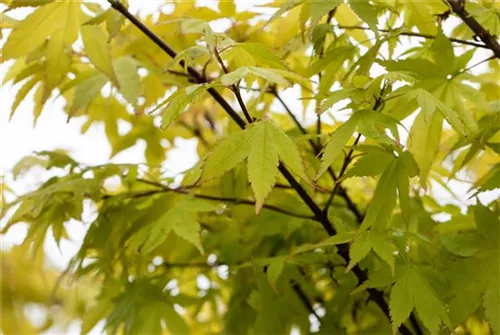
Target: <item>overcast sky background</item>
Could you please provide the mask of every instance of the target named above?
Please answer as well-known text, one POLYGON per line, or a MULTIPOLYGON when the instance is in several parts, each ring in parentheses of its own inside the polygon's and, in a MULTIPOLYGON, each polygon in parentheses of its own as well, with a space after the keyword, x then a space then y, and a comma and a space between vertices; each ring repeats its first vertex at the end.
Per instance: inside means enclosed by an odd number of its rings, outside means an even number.
MULTIPOLYGON (((52 101, 46 105, 35 127, 33 127, 33 94, 28 95, 27 99, 21 104, 13 118, 9 121, 10 111, 18 86, 13 87, 9 84, 0 86, 0 175, 4 176, 9 185, 19 194, 32 189, 45 180, 47 175, 44 171, 35 169, 14 183, 9 176, 11 168, 19 159, 35 151, 60 149, 67 149, 75 159, 88 165, 96 165, 110 162, 111 149, 104 134, 104 126, 94 124, 85 135, 80 135, 80 128, 85 120, 76 118, 67 123, 66 116, 62 110, 64 103, 61 99, 52 101)), ((73 241, 62 241, 60 251, 49 233, 49 241, 45 246, 50 264, 60 269, 64 269, 70 259, 78 250, 86 229, 84 225, 71 221, 67 226, 73 241)), ((177 174, 191 167, 197 161, 196 148, 196 140, 186 140, 178 139, 176 149, 169 151, 165 167, 173 174, 177 174)), ((454 199, 439 186, 434 190, 439 202, 461 205, 475 202, 467 197, 468 184, 452 181, 448 185, 459 194, 460 200, 454 199)), ((143 152, 145 147, 142 142, 115 156, 111 161, 117 163, 143 163, 145 160, 143 152)), ((6 236, 0 236, 2 249, 21 243, 25 236, 28 227, 20 224, 13 227, 6 236)), ((143 15, 157 11, 161 1, 129 0, 132 13, 143 15)), ((294 111, 300 111, 302 107, 295 91, 291 89, 283 95, 294 111)), ((237 1, 238 11, 265 1, 249 1, 241 0, 237 1)), ((490 56, 489 51, 479 50, 470 64, 477 62, 490 56)), ((498 196, 498 192, 490 192, 481 196, 482 202, 490 202, 498 196)), ((23 18, 30 10, 20 9, 8 13, 16 18, 23 18)), ((12 61, 0 65, 0 80, 4 76, 12 61)), ((199 1, 200 4, 216 8, 217 1, 199 1)), ((224 30, 226 25, 222 22, 211 27, 218 31, 224 30)), ((405 39, 406 43, 401 50, 417 42, 416 39, 405 39)), ((70 332, 78 333, 80 327, 76 324, 70 332)), ((5 33, 0 45, 4 43, 8 34, 5 33)), ((475 71, 484 71, 484 67, 479 66, 475 71)), ((401 134, 404 141, 407 135, 403 130, 401 134)), ((103 0, 94 2, 105 4, 108 2, 103 0)), ((313 113, 310 113, 310 121, 314 121, 313 113)), ((0 4, 0 12, 6 7, 0 4)), ((374 72, 381 72, 376 67, 374 72)), ((412 124, 408 120, 407 125, 412 124)), ((92 215, 88 212, 87 217, 92 215)))

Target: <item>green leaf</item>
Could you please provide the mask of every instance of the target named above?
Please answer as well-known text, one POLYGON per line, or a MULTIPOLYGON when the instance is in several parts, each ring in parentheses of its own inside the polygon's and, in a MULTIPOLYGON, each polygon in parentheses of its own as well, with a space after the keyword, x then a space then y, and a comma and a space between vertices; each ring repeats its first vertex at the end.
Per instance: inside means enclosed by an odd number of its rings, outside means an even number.
POLYGON ((319 116, 336 103, 348 98, 358 89, 352 88, 348 89, 345 89, 339 90, 328 95, 325 100, 323 100, 319 106, 316 111, 316 112, 319 116))
POLYGON ((54 1, 55 0, 12 0, 8 5, 9 8, 3 12, 17 8, 25 7, 29 6, 31 7, 42 6, 54 1))
POLYGON ((402 275, 399 276, 391 290, 390 297, 389 306, 390 312, 393 328, 395 330, 409 318, 410 314, 413 309, 415 305, 413 300, 413 296, 410 282, 411 272, 406 270, 402 275))
POLYGON ((153 283, 147 279, 139 277, 132 282, 127 284, 122 293, 113 298, 114 307, 107 318, 106 327, 107 332, 116 333, 119 328, 123 329, 123 334, 127 335, 140 334, 163 334, 165 324, 171 333, 182 335, 189 334, 189 330, 185 322, 174 309, 169 297, 162 291, 163 287, 153 283))
POLYGON ((430 121, 426 122, 426 114, 421 113, 417 116, 411 129, 408 140, 408 149, 414 157, 420 171, 420 181, 422 185, 425 185, 428 175, 439 149, 443 121, 443 117, 438 113, 434 112, 430 117, 430 121))
POLYGON ((500 287, 498 279, 500 279, 498 275, 497 278, 491 280, 485 293, 483 299, 483 305, 485 309, 485 314, 495 334, 500 331, 500 320, 498 316, 500 315, 500 287))
POLYGON ((439 332, 441 323, 445 323, 446 325, 451 326, 451 322, 449 319, 444 302, 441 301, 425 278, 420 272, 412 271, 408 283, 412 289, 415 308, 425 327, 433 334, 438 334, 439 332))
POLYGON ((358 236, 350 246, 349 251, 350 261, 345 271, 346 272, 350 271, 352 268, 364 258, 366 257, 372 248, 372 246, 370 238, 371 232, 365 232, 358 235, 358 236))
POLYGON ((261 126, 257 126, 254 134, 252 138, 252 144, 248 158, 248 175, 251 186, 256 199, 256 204, 255 209, 257 215, 260 211, 265 199, 269 194, 275 184, 278 172, 277 168, 279 163, 278 149, 274 141, 273 126, 268 122, 262 122, 261 126))
POLYGON ((241 80, 247 76, 251 74, 262 78, 269 81, 285 86, 289 86, 289 82, 285 78, 280 75, 269 69, 260 68, 254 67, 243 67, 224 75, 220 77, 220 81, 223 85, 228 86, 232 85, 241 80))
POLYGON ((267 277, 272 287, 276 290, 277 284, 277 282, 284 268, 286 262, 287 256, 282 256, 278 257, 274 257, 269 264, 267 268, 267 277))
POLYGON ((306 173, 302 159, 298 148, 295 142, 289 137, 279 128, 274 124, 272 124, 271 128, 273 135, 273 141, 277 147, 279 154, 280 159, 286 166, 292 172, 304 180, 309 182, 309 178, 306 173))
POLYGON ((396 71, 409 72, 419 76, 423 78, 432 78, 441 77, 442 75, 439 67, 430 61, 424 59, 416 58, 418 59, 408 58, 407 59, 396 61, 383 61, 377 60, 378 63, 385 67, 387 71, 394 72, 396 71))
POLYGON ((367 256, 372 249, 382 260, 388 264, 394 276, 395 259, 394 254, 396 250, 395 246, 380 233, 373 231, 366 231, 354 237, 354 241, 349 248, 350 260, 348 267, 346 268, 346 272, 350 271, 354 266, 367 256))
MULTIPOLYGON (((291 0, 293 1, 289 1, 282 3, 278 3, 279 10, 278 10, 268 19, 264 25, 264 27, 279 18, 284 14, 289 11, 301 4, 302 4, 303 1, 297 0, 291 0)), ((269 4, 264 5, 269 7, 269 4)))
POLYGON ((354 164, 352 168, 347 171, 342 179, 346 179, 352 177, 376 176, 382 173, 387 167, 390 162, 395 158, 393 154, 385 151, 373 151, 363 156, 354 164))
POLYGON ((325 148, 323 153, 321 165, 319 170, 314 180, 318 180, 321 175, 333 164, 353 134, 356 130, 359 120, 355 113, 351 118, 335 130, 325 148))
POLYGON ((96 71, 92 71, 90 75, 77 86, 75 90, 73 99, 72 104, 70 108, 70 114, 73 114, 80 109, 87 106, 100 92, 100 91, 107 81, 105 75, 96 71))
POLYGON ((226 1, 221 1, 218 3, 218 7, 219 11, 227 17, 233 16, 236 12, 236 5, 234 1, 235 0, 228 0, 226 1))
MULTIPOLYGON (((330 69, 333 71, 338 72, 342 65, 345 60, 351 57, 355 50, 352 46, 342 46, 340 47, 332 48, 326 52, 326 54, 321 58, 316 60, 305 69, 304 74, 305 77, 310 77, 316 74, 325 70, 330 69)), ((318 96, 322 96, 327 93, 320 94, 325 91, 320 91, 318 96)), ((326 88, 327 91, 330 87, 326 88)))
POLYGON ((138 68, 137 63, 133 58, 126 56, 128 57, 122 57, 115 61, 113 64, 118 81, 119 85, 119 91, 130 104, 136 105, 142 90, 140 79, 138 72, 138 68))
POLYGON ((284 70, 276 69, 264 68, 253 66, 248 66, 246 67, 242 67, 220 77, 218 80, 222 85, 228 86, 232 85, 250 75, 256 76, 266 80, 286 87, 290 85, 290 82, 286 78, 299 83, 306 85, 308 84, 308 80, 292 72, 284 70))
POLYGON ((373 6, 367 2, 363 1, 352 0, 348 2, 350 7, 363 22, 367 23, 372 30, 378 35, 377 23, 378 24, 377 12, 373 6))
POLYGON ((172 334, 179 335, 185 335, 190 333, 189 329, 184 319, 175 310, 172 305, 166 304, 161 307, 161 311, 164 316, 166 325, 169 330, 172 334))
POLYGON ((256 199, 256 214, 260 212, 266 198, 272 189, 276 181, 278 170, 279 160, 281 160, 290 167, 291 171, 308 181, 301 159, 299 152, 294 142, 287 137, 271 120, 264 120, 250 124, 245 130, 235 133, 222 141, 207 158, 203 169, 202 180, 206 181, 210 179, 219 177, 227 171, 233 168, 239 163, 248 157, 248 175, 252 190, 256 199))
POLYGON ((180 29, 183 34, 204 34, 207 45, 210 52, 215 49, 215 37, 213 31, 210 26, 209 23, 204 20, 192 18, 184 18, 176 21, 180 21, 180 29))
POLYGON ((381 45, 382 47, 382 42, 378 41, 355 63, 358 67, 357 71, 356 72, 357 75, 368 76, 373 65, 379 52, 381 45))
POLYGON ((319 248, 332 246, 335 245, 342 244, 350 242, 355 235, 355 232, 342 232, 335 235, 319 243, 315 244, 306 244, 299 247, 294 251, 294 254, 298 254, 309 251, 312 251, 319 248))
POLYGON ((165 211, 150 224, 139 231, 130 243, 132 248, 139 249, 142 254, 147 254, 151 252, 163 243, 171 231, 192 244, 203 254, 203 249, 200 238, 200 225, 198 221, 198 212, 214 211, 218 207, 205 201, 186 196, 178 196, 172 197, 168 195, 158 199, 153 206, 151 213, 165 211))
POLYGON ((378 230, 383 230, 387 225, 392 214, 392 212, 396 204, 397 175, 398 161, 394 160, 389 164, 379 180, 369 207, 364 219, 359 229, 360 233, 371 227, 378 230))
POLYGON ((425 327, 429 330, 431 334, 438 334, 439 332, 441 323, 444 323, 451 328, 451 323, 447 314, 445 305, 437 296, 434 290, 430 285, 427 279, 422 272, 414 268, 410 268, 400 275, 397 280, 391 291, 390 308, 394 330, 398 327, 409 317, 411 310, 415 309, 425 327))
POLYGON ((422 110, 421 113, 423 113, 425 122, 430 123, 433 115, 436 109, 436 102, 435 98, 431 95, 424 92, 422 94, 418 94, 416 97, 418 103, 422 110))
POLYGON ((416 163, 410 153, 407 151, 403 153, 401 158, 400 158, 396 173, 397 173, 397 177, 399 202, 402 214, 402 216, 407 224, 410 222, 411 212, 410 200, 409 193, 409 178, 417 174, 419 169, 416 167, 416 163))
POLYGON ((234 48, 239 48, 243 49, 248 52, 249 55, 262 64, 273 68, 278 69, 286 70, 286 68, 283 64, 282 60, 267 46, 260 43, 256 43, 247 42, 243 43, 239 43, 234 46, 234 48))
POLYGON ((9 118, 12 118, 20 104, 25 98, 28 94, 33 88, 40 80, 41 79, 37 76, 33 76, 32 78, 25 82, 23 86, 20 88, 16 94, 15 99, 11 107, 11 112, 9 118))
POLYGON ((81 334, 84 335, 88 334, 96 325, 100 321, 104 319, 109 312, 113 307, 113 305, 111 301, 103 299, 99 301, 94 305, 84 314, 82 322, 81 334))
MULTIPOLYGON (((440 112, 457 132, 464 136, 474 136, 478 129, 476 122, 471 116, 469 112, 463 110, 462 101, 459 101, 458 104, 453 105, 458 108, 455 110, 425 89, 417 88, 407 94, 409 99, 416 98, 422 109, 422 113, 424 113, 426 122, 429 123, 435 109, 439 110, 440 112)), ((434 94, 438 94, 441 91, 452 95, 453 99, 461 99, 461 94, 456 86, 447 81, 446 81, 436 86, 434 94)))
POLYGON ((486 174, 474 183, 472 189, 476 189, 476 193, 473 195, 483 192, 496 189, 500 183, 500 164, 497 164, 491 168, 486 174))
POLYGON ((364 110, 356 113, 359 120, 358 124, 359 126, 358 131, 365 136, 379 141, 383 143, 393 144, 394 140, 387 136, 385 130, 389 129, 391 133, 397 142, 398 143, 400 142, 398 129, 397 128, 399 122, 395 119, 387 115, 383 114, 373 111, 368 110, 364 110))
POLYGON ((85 54, 96 68, 107 76, 111 82, 113 82, 115 86, 119 88, 120 84, 112 64, 112 59, 110 50, 110 46, 107 40, 107 37, 102 29, 98 26, 91 26, 87 25, 81 27, 81 32, 84 45, 85 54))
POLYGON ((49 90, 59 84, 70 70, 71 62, 71 47, 78 36, 78 30, 79 22, 78 18, 80 13, 79 4, 76 2, 67 2, 66 10, 65 25, 59 30, 53 33, 48 43, 46 51, 47 77, 47 83, 49 90))
POLYGON ((450 40, 445 36, 441 30, 439 30, 433 43, 431 47, 436 64, 444 76, 454 71, 455 65, 455 57, 452 44, 450 40))
POLYGON ((119 33, 121 28, 125 22, 125 17, 112 8, 110 8, 96 16, 84 23, 84 25, 98 25, 102 23, 102 22, 106 22, 106 27, 109 36, 108 41, 109 41, 113 38, 119 33))
POLYGON ((307 1, 309 5, 309 15, 311 19, 311 27, 314 27, 319 20, 337 7, 341 2, 340 0, 332 0, 330 1, 307 1))
POLYGON ((397 250, 395 246, 385 237, 380 233, 372 231, 370 234, 370 238, 371 246, 373 250, 382 260, 388 264, 392 271, 393 276, 394 275, 395 267, 395 258, 394 254, 397 250))
POLYGON ((189 105, 195 102, 199 95, 208 89, 211 85, 200 84, 196 84, 178 90, 172 94, 166 99, 157 105, 150 113, 152 113, 162 108, 162 128, 168 128, 189 105))
POLYGON ((226 171, 230 170, 245 159, 249 154, 251 150, 253 137, 255 133, 255 127, 251 128, 248 128, 243 131, 239 131, 234 133, 219 143, 207 158, 203 166, 202 180, 204 181, 217 178, 223 175, 226 171))
POLYGON ((475 215, 476 225, 480 234, 486 239, 495 242, 493 243, 500 241, 500 220, 497 214, 479 202, 475 210, 475 215))

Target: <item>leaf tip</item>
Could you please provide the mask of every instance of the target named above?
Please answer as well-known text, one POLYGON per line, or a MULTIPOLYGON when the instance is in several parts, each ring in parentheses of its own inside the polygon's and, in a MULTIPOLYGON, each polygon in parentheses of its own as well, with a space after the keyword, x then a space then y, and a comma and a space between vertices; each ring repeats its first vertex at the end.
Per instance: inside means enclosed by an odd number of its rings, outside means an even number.
POLYGON ((259 215, 262 208, 263 207, 263 203, 261 202, 256 202, 255 207, 255 214, 258 215, 259 215))

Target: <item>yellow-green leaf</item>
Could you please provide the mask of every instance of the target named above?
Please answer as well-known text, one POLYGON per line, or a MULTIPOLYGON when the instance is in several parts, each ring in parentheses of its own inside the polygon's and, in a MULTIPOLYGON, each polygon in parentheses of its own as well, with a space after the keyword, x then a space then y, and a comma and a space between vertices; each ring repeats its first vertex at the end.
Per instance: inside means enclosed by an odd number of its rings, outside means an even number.
POLYGON ((279 163, 278 150, 274 141, 274 133, 272 126, 269 122, 263 122, 262 124, 256 127, 255 134, 252 138, 252 143, 250 153, 248 157, 248 175, 251 186, 256 199, 256 213, 259 214, 265 199, 269 194, 275 184, 278 172, 277 168, 279 163))
POLYGON ((73 12, 72 8, 79 5, 71 1, 58 1, 41 7, 21 21, 15 26, 8 39, 3 47, 3 60, 29 55, 28 54, 38 47, 54 32, 65 28, 68 20, 78 20, 74 17, 68 17, 68 14, 73 12))
POLYGON ((429 118, 426 113, 421 113, 417 116, 411 129, 408 141, 408 149, 414 157, 420 171, 420 181, 422 185, 426 184, 428 174, 438 152, 441 135, 443 119, 442 115, 436 112, 431 115, 429 123, 425 120, 429 118))
POLYGON ((119 91, 130 104, 136 105, 142 90, 140 79, 138 72, 138 66, 135 60, 130 57, 122 57, 114 62, 114 66, 115 72, 117 76, 119 84, 119 91))
POLYGON ((348 121, 347 121, 335 130, 325 148, 323 153, 321 165, 315 179, 317 180, 335 161, 353 134, 356 129, 358 125, 358 119, 355 113, 348 121))
POLYGON ((84 45, 85 54, 89 58, 91 62, 98 70, 102 72, 113 82, 115 86, 120 87, 120 84, 115 73, 115 69, 112 65, 112 59, 110 51, 110 46, 107 40, 107 37, 103 30, 99 26, 89 25, 81 26, 81 32, 84 45))

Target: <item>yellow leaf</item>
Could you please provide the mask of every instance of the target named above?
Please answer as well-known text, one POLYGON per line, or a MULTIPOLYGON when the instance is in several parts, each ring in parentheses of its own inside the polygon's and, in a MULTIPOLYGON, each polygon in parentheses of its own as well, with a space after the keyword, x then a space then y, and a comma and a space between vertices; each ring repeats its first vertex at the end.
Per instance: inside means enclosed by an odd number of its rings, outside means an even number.
POLYGON ((236 12, 236 6, 234 0, 220 0, 219 3, 218 8, 219 6, 219 11, 227 17, 233 16, 236 12))
POLYGON ((50 38, 46 52, 47 72, 47 89, 49 90, 59 84, 69 70, 71 65, 71 56, 67 50, 71 48, 72 43, 78 38, 79 14, 79 4, 76 2, 69 2, 66 3, 64 22, 63 27, 54 33, 50 38))
POLYGON ((15 26, 3 48, 3 56, 4 60, 28 55, 32 51, 38 47, 54 32, 65 27, 69 7, 78 6, 71 1, 62 1, 60 2, 51 3, 40 8, 18 23, 15 26))
POLYGON ((50 89, 56 86, 62 81, 65 75, 69 71, 71 64, 71 57, 66 51, 67 46, 64 41, 65 35, 65 29, 61 29, 53 35, 49 41, 48 46, 46 52, 46 61, 47 69, 45 73, 48 89, 50 89))

